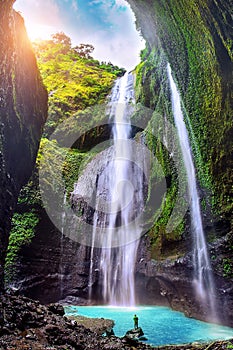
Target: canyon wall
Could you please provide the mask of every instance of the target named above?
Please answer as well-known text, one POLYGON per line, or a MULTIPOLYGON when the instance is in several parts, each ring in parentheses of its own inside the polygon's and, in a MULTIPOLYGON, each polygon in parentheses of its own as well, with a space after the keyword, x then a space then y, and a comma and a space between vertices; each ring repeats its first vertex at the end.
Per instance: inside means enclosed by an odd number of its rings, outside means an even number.
POLYGON ((190 136, 198 175, 201 186, 212 191, 211 205, 219 216, 224 217, 229 223, 232 213, 232 202, 230 198, 232 179, 232 141, 233 132, 232 125, 232 102, 231 93, 233 85, 233 56, 232 52, 233 46, 233 35, 231 23, 232 19, 232 3, 226 0, 221 2, 202 0, 193 1, 183 0, 167 1, 145 0, 128 0, 136 16, 136 23, 138 28, 147 42, 147 54, 144 54, 144 66, 140 70, 141 85, 137 101, 145 104, 151 108, 156 108, 158 103, 158 97, 165 84, 161 77, 167 67, 162 64, 164 60, 170 63, 174 77, 178 85, 186 112, 187 124, 190 129, 190 136))
POLYGON ((182 169, 176 169, 176 175, 169 166, 169 159, 164 156, 164 150, 152 136, 157 114, 172 123, 170 92, 167 75, 167 63, 169 62, 182 99, 185 120, 189 133, 197 174, 205 234, 208 242, 210 257, 216 283, 216 305, 221 311, 221 322, 228 324, 233 324, 231 309, 233 300, 232 279, 232 206, 231 192, 232 176, 232 100, 231 96, 233 64, 232 59, 232 4, 228 1, 195 1, 177 0, 173 1, 141 0, 128 0, 136 16, 136 23, 147 43, 146 48, 142 54, 142 62, 136 69, 137 79, 136 90, 137 102, 155 111, 150 123, 146 129, 148 146, 165 164, 164 168, 170 178, 168 189, 171 193, 165 211, 163 219, 157 222, 145 238, 146 245, 142 244, 139 253, 137 269, 137 290, 140 301, 145 302, 167 304, 194 317, 208 319, 208 305, 202 307, 193 292, 192 240, 190 236, 189 212, 184 218, 183 224, 168 233, 166 229, 167 217, 177 198, 174 194, 176 186, 176 179, 182 169))
MULTIPOLYGON (((166 232, 166 224, 176 198, 176 182, 178 169, 174 169, 168 153, 153 135, 152 129, 155 123, 153 111, 172 123, 170 95, 167 74, 167 62, 169 62, 181 95, 196 168, 203 215, 203 222, 217 289, 216 296, 216 303, 222 314, 221 322, 233 326, 232 249, 232 234, 231 227, 232 205, 230 194, 232 161, 231 157, 232 123, 232 101, 230 97, 232 89, 232 49, 231 6, 230 2, 176 0, 172 1, 148 0, 128 0, 136 16, 138 26, 147 42, 147 46, 142 55, 142 61, 136 69, 136 94, 137 102, 151 111, 151 120, 145 128, 145 140, 147 145, 157 156, 165 173, 168 192, 165 209, 162 216, 142 239, 139 248, 136 270, 136 290, 139 302, 143 304, 158 304, 170 306, 191 316, 203 319, 209 319, 208 310, 209 305, 201 305, 193 292, 192 240, 190 233, 190 224, 189 211, 185 216, 183 222, 171 232, 166 232)), ((18 283, 22 292, 29 296, 38 298, 43 302, 55 301, 70 295, 73 301, 84 302, 88 299, 88 288, 90 249, 71 241, 53 228, 46 215, 42 214, 40 223, 36 229, 36 234, 30 246, 22 249, 18 267, 18 283)), ((98 280, 98 271, 95 272, 93 291, 98 301, 101 286, 98 280)))
POLYGON ((32 172, 42 132, 42 128, 46 118, 47 112, 47 93, 42 83, 33 52, 24 27, 24 22, 19 13, 15 12, 12 8, 14 1, 5 0, 0 2, 0 31, 1 39, 0 62, 0 157, 1 161, 0 176, 0 243, 1 247, 0 258, 0 289, 3 289, 3 269, 9 234, 11 218, 16 205, 19 192, 22 186, 26 184, 32 172))

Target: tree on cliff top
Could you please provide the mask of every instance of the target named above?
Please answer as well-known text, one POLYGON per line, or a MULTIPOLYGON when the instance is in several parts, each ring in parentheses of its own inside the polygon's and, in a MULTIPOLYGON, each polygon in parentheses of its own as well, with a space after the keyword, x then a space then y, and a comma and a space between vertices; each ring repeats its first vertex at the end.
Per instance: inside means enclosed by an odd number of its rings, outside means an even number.
POLYGON ((38 65, 45 85, 49 94, 49 111, 48 120, 45 129, 45 136, 49 136, 54 131, 58 124, 78 111, 94 105, 104 103, 106 97, 110 91, 114 81, 119 76, 124 75, 125 69, 117 67, 110 63, 101 65, 99 61, 92 58, 91 54, 94 50, 93 46, 89 44, 81 44, 72 48, 70 38, 62 32, 52 35, 51 40, 36 41, 33 45, 37 58, 38 65))
POLYGON ((76 51, 79 56, 84 58, 91 59, 91 54, 94 50, 94 46, 89 44, 81 44, 73 48, 74 50, 75 51, 76 51))

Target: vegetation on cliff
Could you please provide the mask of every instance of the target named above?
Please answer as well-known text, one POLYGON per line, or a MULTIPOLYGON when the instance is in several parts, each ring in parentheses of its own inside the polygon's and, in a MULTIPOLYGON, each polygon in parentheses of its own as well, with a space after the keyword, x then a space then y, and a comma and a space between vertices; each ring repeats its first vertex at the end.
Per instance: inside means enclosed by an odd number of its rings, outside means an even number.
MULTIPOLYGON (((186 217, 171 232, 167 232, 167 225, 178 196, 178 174, 182 173, 182 167, 175 166, 173 160, 174 140, 167 136, 166 122, 173 123, 167 73, 167 62, 169 61, 183 100, 183 110, 189 132, 200 185, 211 196, 202 199, 202 205, 205 210, 210 203, 219 220, 226 223, 228 230, 232 208, 232 202, 230 196, 231 176, 231 147, 232 121, 231 117, 232 107, 230 97, 233 82, 229 76, 232 72, 232 41, 229 34, 229 9, 227 4, 223 5, 214 3, 208 5, 203 1, 174 0, 172 3, 168 1, 130 1, 143 10, 137 12, 138 22, 142 19, 141 25, 144 36, 148 38, 147 48, 142 52, 142 61, 136 69, 136 97, 138 102, 152 111, 150 120, 143 133, 145 143, 157 158, 163 170, 154 167, 150 179, 148 201, 152 199, 153 188, 165 175, 167 187, 166 199, 162 206, 162 212, 150 231, 152 258, 164 258, 169 249, 169 257, 176 258, 185 251, 182 239, 186 217), (159 115, 164 119, 164 140, 161 139, 157 121, 159 115), (156 33, 145 33, 146 26, 154 27, 156 23, 156 33)), ((102 121, 103 114, 100 106, 105 100, 116 77, 122 75, 124 70, 109 64, 101 63, 91 58, 92 47, 84 44, 72 49, 70 39, 63 33, 57 33, 51 40, 35 43, 34 48, 43 80, 49 92, 49 115, 37 160, 37 167, 44 162, 44 152, 46 152, 48 162, 42 170, 42 176, 47 191, 64 197, 64 187, 69 196, 81 170, 81 166, 88 158, 88 152, 99 139, 107 137, 101 128, 92 128, 96 121, 102 121), (66 147, 66 140, 71 136, 71 130, 82 136, 73 144, 71 150, 66 147), (62 122, 62 127, 59 132, 55 132, 53 140, 48 139, 62 122), (56 189, 53 184, 57 174, 63 174, 56 182, 56 189), (63 147, 56 142, 57 135, 63 147), (43 178, 43 171, 47 174, 43 178)), ((35 233, 43 206, 38 188, 38 173, 36 169, 28 185, 23 188, 19 201, 19 212, 15 214, 7 259, 8 267, 12 267, 22 245, 29 243, 35 233), (19 235, 14 234, 19 231, 19 235)), ((211 251, 211 259, 217 261, 216 271, 223 277, 232 278, 232 243, 226 249, 218 260, 211 251)), ((14 107, 18 105, 16 90, 13 89, 14 107)), ((16 107, 16 115, 20 121, 20 112, 16 107)), ((54 196, 54 207, 58 204, 54 196)), ((13 73, 12 80, 17 79, 13 73)), ((13 277, 10 270, 9 279, 13 277)), ((222 230, 221 235, 226 232, 222 230)))
MULTIPOLYGON (((149 232, 151 240, 151 249, 152 257, 158 259, 164 255, 166 246, 173 241, 181 241, 184 230, 184 219, 178 218, 170 231, 167 230, 167 226, 170 219, 177 200, 178 193, 181 189, 181 181, 185 175, 177 140, 174 133, 174 125, 171 107, 169 87, 166 68, 167 62, 164 51, 157 48, 151 49, 148 45, 141 53, 141 62, 136 68, 136 85, 135 89, 137 102, 150 110, 150 119, 144 131, 145 141, 147 146, 156 157, 159 162, 161 169, 157 166, 153 166, 151 174, 148 195, 148 203, 150 203, 155 195, 155 185, 165 177, 166 181, 166 200, 163 201, 161 214, 156 220, 149 232), (175 164, 175 158, 180 159, 179 164, 175 164), (178 175, 180 179, 178 182, 178 175)), ((177 243, 177 248, 173 253, 175 257, 180 253, 177 243)))
POLYGON ((90 55, 92 51, 92 45, 84 44, 72 48, 70 38, 63 33, 57 33, 52 36, 51 40, 39 41, 33 43, 34 50, 36 55, 39 68, 45 85, 48 91, 49 97, 49 105, 48 118, 44 132, 44 136, 49 136, 60 123, 78 111, 94 105, 104 103, 106 97, 109 93, 115 79, 124 74, 125 70, 109 63, 101 63, 97 60, 93 59, 90 55))
POLYGON ((102 137, 103 129, 99 128, 92 128, 105 117, 104 111, 106 98, 110 91, 116 78, 124 74, 125 70, 116 66, 95 60, 91 56, 92 46, 84 44, 71 48, 71 39, 63 33, 54 34, 51 40, 39 41, 33 44, 41 76, 49 94, 48 105, 48 117, 40 144, 40 148, 37 156, 36 167, 32 176, 28 183, 20 192, 17 211, 14 215, 7 256, 7 275, 5 280, 9 283, 14 277, 14 264, 22 246, 29 244, 35 234, 41 211, 46 203, 42 203, 41 194, 39 188, 39 177, 38 170, 41 163, 45 165, 41 167, 40 178, 43 183, 43 189, 54 195, 54 206, 58 205, 57 198, 64 195, 64 190, 66 191, 68 200, 76 182, 83 163, 90 155, 90 151, 86 154, 85 150, 92 148, 98 136, 102 137), (77 135, 77 142, 69 147, 65 144, 65 140, 69 139, 71 135, 77 135), (58 137, 59 141, 49 139, 52 133, 58 137), (58 134, 53 132, 60 126, 58 134), (46 164, 44 164, 44 154, 46 154, 46 164), (19 228, 19 235, 15 234, 19 228), (56 179, 56 188, 53 186, 56 179))
MULTIPOLYGON (((170 63, 172 70, 183 100, 183 110, 191 141, 199 182, 206 196, 202 202, 204 211, 211 207, 217 219, 224 222, 229 229, 233 207, 231 195, 232 177, 231 171, 232 167, 232 101, 231 97, 233 64, 232 59, 232 34, 230 29, 231 7, 229 2, 220 3, 212 2, 211 4, 201 0, 197 1, 178 0, 172 1, 140 1, 129 0, 136 15, 138 27, 140 27, 143 35, 147 40, 147 47, 142 56, 143 62, 137 67, 137 100, 146 106, 155 110, 171 122, 170 113, 171 108, 167 80, 166 62, 170 63), (156 33, 153 37, 148 28, 156 28, 156 33)), ((170 167, 171 182, 171 186, 175 185, 175 180, 170 167)), ((157 155, 155 143, 151 142, 151 147, 157 155)), ((166 155, 161 155, 168 167, 166 155)), ((173 207, 174 196, 168 207, 173 207)), ((146 128, 150 131, 153 122, 146 128)), ((156 230, 151 235, 156 238, 156 230)))
POLYGON ((1 1, 0 8, 0 31, 1 39, 0 62, 0 157, 1 166, 0 171, 0 269, 0 293, 3 286, 3 269, 9 235, 11 218, 16 205, 17 200, 20 189, 26 184, 32 172, 35 162, 43 127, 47 116, 47 94, 41 79, 34 54, 27 36, 22 17, 12 9, 13 0, 1 1))

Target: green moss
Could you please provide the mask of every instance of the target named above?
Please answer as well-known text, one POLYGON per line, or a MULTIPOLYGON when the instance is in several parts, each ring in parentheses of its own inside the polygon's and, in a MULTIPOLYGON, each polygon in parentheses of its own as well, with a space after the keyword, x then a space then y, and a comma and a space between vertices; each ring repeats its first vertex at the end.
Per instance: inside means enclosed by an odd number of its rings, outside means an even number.
MULTIPOLYGON (((77 182, 83 164, 85 160, 89 155, 74 149, 67 149, 59 146, 56 141, 50 141, 44 137, 41 142, 40 148, 37 159, 37 165, 40 169, 39 173, 40 177, 40 188, 42 195, 45 193, 50 194, 51 197, 54 198, 54 206, 63 203, 64 190, 68 195, 67 201, 69 199, 69 194, 73 191, 74 187, 74 183, 77 182)), ((43 203, 46 205, 46 202, 43 203)))
POLYGON ((35 234, 36 227, 40 220, 40 213, 42 208, 47 205, 46 199, 42 201, 41 193, 45 192, 54 198, 54 208, 60 209, 60 205, 63 203, 64 191, 67 193, 67 201, 69 201, 69 196, 74 188, 74 184, 77 180, 81 170, 81 166, 87 157, 86 153, 81 153, 74 149, 66 149, 58 146, 57 142, 42 138, 36 162, 36 168, 32 176, 27 185, 22 188, 18 202, 18 212, 15 213, 12 220, 12 227, 8 249, 5 268, 6 272, 6 283, 8 284, 14 280, 15 270, 15 264, 20 256, 20 248, 26 245, 30 245, 31 241, 35 234), (39 178, 38 170, 41 166, 40 176, 39 178), (43 186, 40 190, 39 183, 43 186))
POLYGON ((223 275, 224 277, 233 278, 233 264, 231 259, 229 258, 224 258, 222 262, 223 271, 223 275))
MULTIPOLYGON (((232 138, 232 100, 231 96, 232 86, 232 41, 230 29, 231 17, 231 8, 229 4, 223 4, 216 2, 208 3, 203 0, 150 1, 138 0, 135 5, 137 18, 143 31, 144 18, 140 13, 140 9, 144 8, 146 14, 148 10, 148 20, 156 24, 156 32, 157 40, 152 40, 151 36, 145 31, 144 36, 148 38, 151 49, 155 52, 154 65, 163 51, 172 68, 174 78, 179 88, 183 102, 185 121, 188 128, 199 182, 202 187, 208 190, 212 198, 212 208, 215 213, 229 219, 231 215, 233 206, 231 198, 231 191, 232 177, 231 173, 232 165, 231 157, 233 145, 229 142, 232 138)), ((144 51, 144 58, 146 62, 140 64, 137 70, 140 82, 138 89, 138 95, 142 103, 148 106, 155 106, 158 111, 159 97, 158 81, 155 76, 160 75, 161 65, 152 70, 151 57, 144 51), (152 83, 156 92, 151 89, 152 83), (146 67, 150 68, 147 74, 146 67)), ((159 81, 161 85, 167 84, 162 77, 159 81)), ((163 102, 168 105, 168 100, 163 102)))
POLYGON ((38 216, 34 210, 27 213, 14 213, 12 220, 12 227, 11 229, 7 254, 5 265, 5 282, 9 284, 13 280, 15 271, 14 267, 20 250, 24 246, 30 244, 32 239, 34 236, 36 227, 39 221, 38 216))
MULTIPOLYGON (((59 42, 51 41, 39 42, 35 48, 41 75, 49 93, 49 116, 45 131, 46 135, 58 130, 55 136, 59 139, 59 143, 55 140, 50 140, 46 137, 42 138, 36 161, 36 166, 32 176, 27 185, 21 190, 18 202, 18 211, 15 215, 12 222, 12 230, 6 265, 7 273, 7 281, 13 280, 14 273, 13 269, 14 263, 20 255, 20 247, 30 242, 35 233, 35 227, 41 218, 36 213, 41 213, 47 205, 47 194, 53 203, 54 209, 60 211, 66 192, 67 202, 86 160, 93 156, 92 152, 79 151, 75 145, 66 146, 66 140, 75 135, 80 136, 80 149, 85 142, 86 134, 89 129, 89 140, 94 141, 99 135, 101 127, 94 128, 105 116, 105 106, 102 105, 116 77, 122 75, 125 70, 111 64, 101 63, 91 58, 80 57, 74 49, 59 42), (60 124, 60 130, 56 129, 60 124)), ((17 98, 15 88, 15 78, 12 74, 14 101, 14 106, 17 107, 17 98)))
POLYGON ((159 35, 171 65, 179 86, 187 113, 186 115, 191 137, 192 147, 194 153, 199 179, 202 186, 213 190, 213 207, 218 213, 225 212, 229 209, 230 180, 228 171, 226 175, 226 165, 222 161, 223 157, 230 157, 229 139, 226 135, 232 126, 230 118, 230 94, 226 94, 226 83, 223 73, 223 65, 233 66, 229 64, 231 55, 225 62, 221 62, 218 56, 217 49, 225 57, 224 49, 219 46, 219 42, 213 34, 217 32, 229 54, 232 43, 227 36, 227 32, 223 32, 220 27, 226 19, 227 9, 225 11, 225 16, 220 6, 214 10, 207 6, 205 1, 191 1, 177 0, 170 2, 160 2, 154 1, 155 10, 157 15, 160 19, 158 24, 159 28, 159 35), (214 24, 215 29, 209 25, 210 19, 214 24), (221 13, 221 23, 216 16, 221 13))
POLYGON ((179 169, 174 162, 174 156, 171 151, 175 152, 180 152, 179 146, 176 140, 176 135, 174 135, 173 120, 170 99, 170 95, 167 77, 166 66, 167 62, 163 51, 154 48, 152 51, 148 46, 140 55, 145 60, 136 67, 136 99, 138 103, 147 107, 147 111, 150 116, 150 121, 143 132, 147 147, 159 162, 152 167, 149 185, 147 202, 151 210, 151 215, 150 219, 153 223, 149 233, 151 241, 151 251, 152 257, 157 259, 161 256, 164 244, 168 241, 180 241, 184 231, 184 223, 181 218, 177 218, 171 231, 167 227, 177 200, 178 192, 180 184, 177 179, 178 175, 182 178, 186 175, 182 162, 179 162, 179 169), (157 196, 158 191, 157 186, 161 186, 161 181, 166 180, 166 193, 161 205, 161 212, 159 216, 157 212, 153 213, 154 206, 153 201, 157 196))

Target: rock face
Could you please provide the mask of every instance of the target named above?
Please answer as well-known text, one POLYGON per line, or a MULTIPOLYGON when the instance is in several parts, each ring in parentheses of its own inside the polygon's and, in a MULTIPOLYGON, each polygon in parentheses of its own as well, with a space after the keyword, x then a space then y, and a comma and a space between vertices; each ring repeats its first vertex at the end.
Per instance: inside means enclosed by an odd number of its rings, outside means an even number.
MULTIPOLYGON (((138 303, 142 304, 157 305, 164 305, 184 313, 189 317, 193 317, 201 320, 213 322, 213 319, 210 313, 210 305, 206 302, 199 300, 195 292, 193 281, 193 265, 191 253, 178 257, 171 257, 158 261, 150 258, 148 251, 148 238, 144 237, 141 244, 138 256, 138 260, 136 268, 136 294, 138 297, 138 303)), ((218 270, 221 263, 221 259, 226 256, 227 246, 227 239, 225 237, 220 239, 209 247, 211 255, 215 254, 219 257, 213 263, 216 294, 213 298, 218 316, 217 322, 233 327, 233 316, 232 312, 233 302, 233 295, 232 280, 228 278, 224 278, 222 272, 218 270)))
POLYGON ((70 296, 66 302, 70 302, 74 304, 78 304, 87 303, 88 293, 89 254, 89 250, 84 246, 64 236, 57 230, 49 219, 46 213, 43 210, 40 214, 41 221, 37 227, 35 236, 31 242, 30 247, 24 246, 20 254, 20 259, 16 267, 18 273, 16 279, 15 287, 19 288, 20 292, 43 303, 49 303, 65 299, 66 296, 70 296))
MULTIPOLYGON (((214 208, 215 218, 207 211, 204 220, 206 239, 210 242, 216 241, 208 245, 216 282, 217 292, 216 302, 221 310, 222 322, 232 325, 233 321, 231 310, 233 298, 232 287, 232 274, 226 271, 231 266, 232 256, 232 235, 231 226, 232 208, 230 194, 232 160, 231 156, 232 124, 229 117, 232 112, 232 100, 230 96, 233 82, 232 41, 232 32, 230 28, 231 14, 231 5, 229 1, 223 1, 219 4, 214 2, 200 0, 196 1, 180 0, 169 1, 143 0, 128 0, 136 16, 138 26, 147 42, 147 53, 138 78, 137 101, 159 112, 164 118, 168 116, 169 93, 167 87, 167 61, 170 65, 184 104, 198 179, 202 188, 212 188, 212 199, 208 198, 207 191, 202 195, 206 204, 214 208), (161 106, 161 96, 164 102, 161 106)), ((161 232, 159 250, 154 251, 149 237, 141 245, 141 249, 139 253, 137 269, 137 293, 141 302, 146 303, 167 304, 192 316, 208 320, 208 305, 202 307, 194 295, 192 277, 193 273, 191 252, 192 248, 187 226, 182 238, 184 244, 182 250, 179 254, 179 239, 168 237, 177 249, 173 249, 166 236, 165 230, 161 232)))
POLYGON ((1 246, 0 261, 0 291, 3 286, 3 267, 8 239, 11 217, 16 204, 18 195, 21 188, 28 180, 32 172, 41 135, 47 112, 47 94, 43 85, 37 68, 36 61, 29 42, 25 29, 22 17, 12 9, 13 1, 7 0, 1 3, 0 20, 1 48, 0 53, 0 156, 1 161, 0 174, 0 242, 1 246))
MULTIPOLYGON (((210 179, 214 194, 213 198, 214 208, 219 207, 216 225, 208 226, 212 219, 209 214, 204 227, 208 241, 215 239, 209 246, 217 289, 216 304, 221 305, 222 323, 233 326, 233 292, 231 275, 227 271, 227 262, 232 261, 232 250, 229 238, 232 234, 225 235, 230 229, 230 216, 229 193, 231 159, 230 155, 231 127, 229 122, 231 106, 230 93, 232 89, 232 62, 230 54, 230 2, 224 1, 218 4, 212 2, 181 0, 168 1, 146 0, 128 0, 136 15, 137 21, 150 48, 151 56, 158 57, 159 52, 164 51, 165 58, 169 60, 180 90, 183 100, 200 154, 193 148, 200 181, 203 186, 207 185, 206 178, 210 179)), ((22 293, 46 303, 70 296, 67 300, 75 304, 87 302, 90 258, 90 250, 64 237, 56 230, 43 213, 42 219, 30 248, 23 248, 18 280, 22 293)), ((171 242, 161 237, 161 251, 159 256, 152 252, 151 236, 145 236, 140 244, 136 269, 136 292, 139 303, 165 305, 184 312, 190 316, 208 320, 208 305, 201 305, 194 294, 192 277, 193 269, 191 250, 191 239, 188 233, 189 229, 188 224, 181 243, 175 240, 171 242)), ((139 102, 143 93, 145 105, 151 108, 156 108, 156 97, 161 81, 155 86, 149 78, 154 74, 159 76, 158 68, 163 70, 166 79, 166 64, 150 69, 146 69, 141 81, 142 91, 138 96, 139 102)), ((74 199, 77 203, 77 208, 85 213, 87 220, 91 220, 93 214, 87 204, 84 198, 77 195, 74 199)), ((95 271, 93 290, 98 301, 98 271, 95 271)), ((94 253, 96 267, 98 251, 94 253)))
POLYGON ((149 106, 155 109, 159 99, 154 98, 164 86, 164 80, 153 82, 150 78, 155 72, 157 76, 161 75, 161 71, 165 71, 164 77, 167 77, 166 67, 161 64, 159 56, 164 52, 166 62, 170 63, 174 77, 178 85, 187 114, 188 122, 191 129, 190 136, 198 174, 202 185, 211 187, 214 194, 213 204, 218 212, 229 219, 233 208, 229 205, 230 195, 232 161, 231 157, 232 149, 231 141, 233 133, 231 118, 233 105, 231 95, 233 83, 232 31, 230 24, 232 20, 232 4, 227 0, 220 3, 200 0, 196 1, 182 0, 166 1, 146 0, 128 0, 136 16, 138 26, 152 53, 150 60, 155 62, 154 72, 150 71, 150 66, 145 65, 145 71, 142 78, 142 88, 144 95, 144 101, 142 101, 142 96, 138 97, 140 102, 155 101, 149 106), (198 151, 195 146, 195 141, 198 146, 198 151), (147 85, 149 80, 151 86, 147 85))

